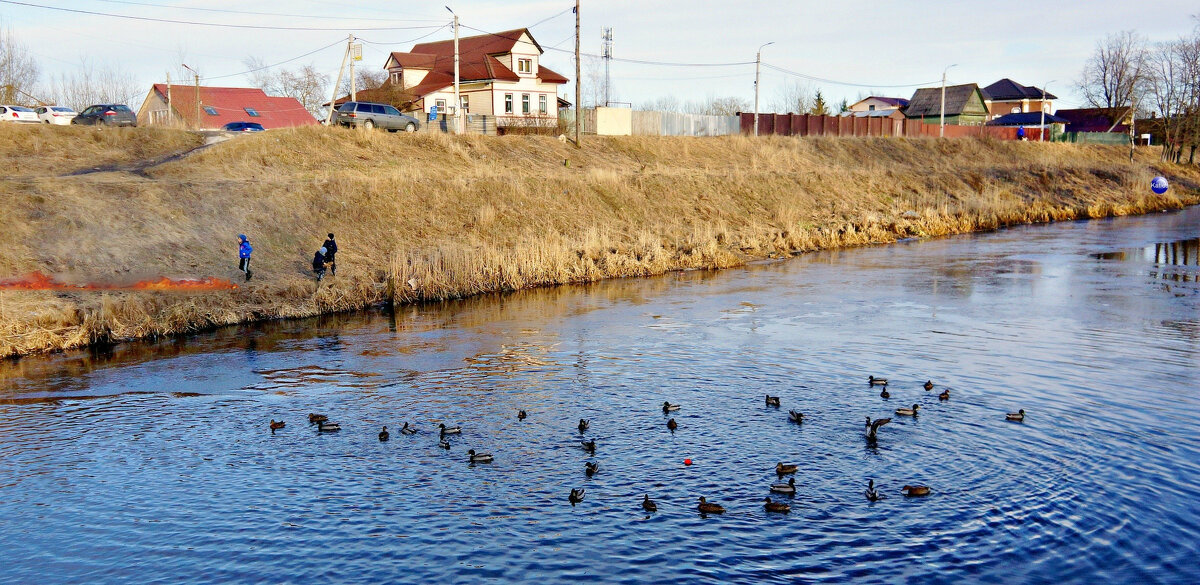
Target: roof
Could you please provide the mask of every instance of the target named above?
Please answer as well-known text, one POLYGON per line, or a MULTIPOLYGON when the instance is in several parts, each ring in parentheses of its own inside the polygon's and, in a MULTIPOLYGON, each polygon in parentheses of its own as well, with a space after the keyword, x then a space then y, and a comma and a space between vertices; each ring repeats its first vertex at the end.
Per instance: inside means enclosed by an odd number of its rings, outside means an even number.
MULTIPOLYGON (((1002 116, 988 122, 987 125, 998 126, 1042 126, 1043 120, 1041 112, 1028 112, 1026 113, 1014 113, 1002 116)), ((1068 120, 1064 118, 1050 114, 1046 114, 1044 120, 1044 124, 1067 124, 1068 120)))
POLYGON ((1056 112, 1057 116, 1067 120, 1066 132, 1106 132, 1111 131, 1121 133, 1128 133, 1128 126, 1124 124, 1119 124, 1113 127, 1114 122, 1119 119, 1123 122, 1128 118, 1129 108, 1083 108, 1081 109, 1061 109, 1056 112))
MULTIPOLYGON (((1004 78, 982 89, 985 99, 996 101, 1005 101, 1031 99, 1043 99, 1043 90, 1032 86, 1024 86, 1008 78, 1004 78)), ((1044 99, 1059 99, 1052 94, 1045 92, 1044 99)))
POLYGON ((902 108, 908 105, 909 100, 903 98, 899 98, 878 96, 869 96, 851 105, 851 107, 872 99, 886 103, 894 107, 902 108))
MULTIPOLYGON (((526 28, 460 38, 458 43, 460 59, 469 55, 492 55, 510 53, 523 34, 527 35, 541 54, 543 50, 526 28)), ((445 40, 414 45, 412 53, 423 53, 444 56, 454 56, 454 40, 445 40)))
POLYGON ((845 117, 862 117, 871 118, 878 117, 885 118, 897 115, 901 112, 897 109, 876 109, 878 110, 862 111, 851 111, 841 112, 838 116, 845 117))
MULTIPOLYGON (((939 86, 931 88, 921 88, 916 91, 910 100, 908 105, 904 110, 904 114, 909 117, 919 117, 938 116, 941 111, 941 102, 942 88, 939 86)), ((945 87, 945 114, 949 116, 960 115, 973 96, 980 91, 976 83, 945 87)))
MULTIPOLYGON (((317 120, 295 98, 269 96, 261 88, 199 87, 201 107, 216 110, 216 116, 206 112, 200 117, 202 128, 218 128, 229 122, 242 121, 257 122, 267 129, 317 124, 317 120), (259 116, 251 116, 245 108, 253 109, 259 116)), ((185 121, 196 120, 196 87, 191 85, 170 85, 171 107, 185 121)), ((157 83, 151 89, 165 100, 167 96, 167 84, 157 83)))
MULTIPOLYGON (((489 80, 508 81, 519 81, 521 77, 494 57, 510 53, 523 36, 527 36, 540 54, 544 52, 527 28, 459 38, 459 75, 462 82, 489 80)), ((385 67, 393 60, 402 67, 430 70, 430 75, 440 73, 449 75, 452 83, 454 66, 454 40, 416 44, 410 52, 392 52, 385 67)), ((539 64, 537 78, 544 83, 567 84, 567 78, 539 64)), ((428 75, 418 87, 432 85, 428 75)), ((438 86, 416 94, 423 95, 445 86, 438 86)))

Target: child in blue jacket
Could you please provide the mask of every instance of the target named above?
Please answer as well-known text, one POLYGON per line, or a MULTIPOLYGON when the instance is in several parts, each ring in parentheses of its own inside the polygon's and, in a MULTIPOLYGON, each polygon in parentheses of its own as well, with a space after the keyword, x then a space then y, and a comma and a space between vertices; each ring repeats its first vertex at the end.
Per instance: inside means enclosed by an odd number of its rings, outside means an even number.
POLYGON ((248 240, 247 236, 243 234, 239 234, 239 269, 244 272, 246 282, 252 278, 252 273, 250 269, 250 258, 253 250, 251 245, 248 240))

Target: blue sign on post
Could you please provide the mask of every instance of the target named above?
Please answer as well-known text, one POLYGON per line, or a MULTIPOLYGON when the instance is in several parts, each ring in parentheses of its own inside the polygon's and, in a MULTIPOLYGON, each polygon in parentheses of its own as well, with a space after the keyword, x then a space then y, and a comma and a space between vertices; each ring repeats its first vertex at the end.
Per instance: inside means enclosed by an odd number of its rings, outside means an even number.
POLYGON ((437 110, 437 105, 433 105, 430 109, 428 121, 433 121, 437 120, 438 115, 437 110))

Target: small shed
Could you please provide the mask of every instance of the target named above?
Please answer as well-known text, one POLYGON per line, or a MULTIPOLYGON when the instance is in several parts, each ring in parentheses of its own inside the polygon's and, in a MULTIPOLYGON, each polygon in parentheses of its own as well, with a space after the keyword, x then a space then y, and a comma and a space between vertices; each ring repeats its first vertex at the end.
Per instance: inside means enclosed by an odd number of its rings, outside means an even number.
MULTIPOLYGON (((981 125, 985 123, 988 115, 983 95, 978 85, 973 83, 945 87, 945 124, 950 125, 981 125)), ((943 88, 939 86, 930 88, 920 88, 913 95, 904 111, 906 117, 912 119, 920 119, 927 124, 938 124, 941 118, 943 88)))

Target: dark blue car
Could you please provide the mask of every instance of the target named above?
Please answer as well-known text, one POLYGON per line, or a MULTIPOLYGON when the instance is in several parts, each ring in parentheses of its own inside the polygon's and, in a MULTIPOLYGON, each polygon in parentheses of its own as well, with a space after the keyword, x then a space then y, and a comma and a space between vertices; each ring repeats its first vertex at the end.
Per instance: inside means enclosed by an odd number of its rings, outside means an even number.
POLYGON ((225 131, 242 132, 251 132, 264 131, 265 129, 261 124, 252 122, 232 122, 225 124, 221 129, 225 131))

